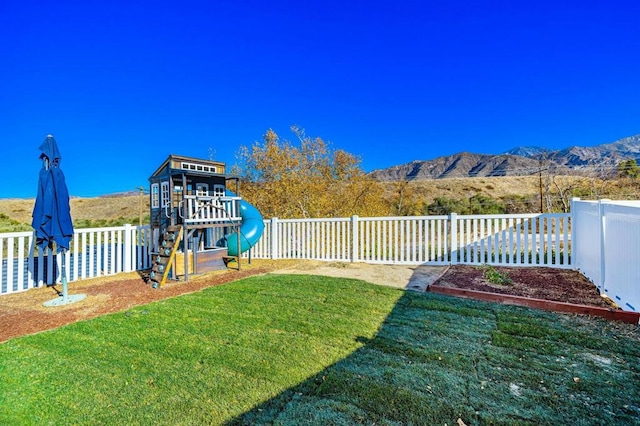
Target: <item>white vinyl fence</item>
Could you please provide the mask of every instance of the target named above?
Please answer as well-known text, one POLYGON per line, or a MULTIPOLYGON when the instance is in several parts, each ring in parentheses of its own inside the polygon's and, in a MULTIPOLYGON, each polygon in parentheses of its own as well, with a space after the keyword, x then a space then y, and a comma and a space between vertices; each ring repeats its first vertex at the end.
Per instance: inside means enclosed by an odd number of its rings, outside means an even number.
POLYGON ((570 268, 570 214, 475 215, 462 216, 455 214, 436 216, 390 217, 362 218, 358 217, 330 219, 293 219, 283 220, 275 218, 265 222, 265 233, 251 252, 253 258, 300 259, 395 264, 485 264, 519 266, 531 265, 570 268))
POLYGON ((0 258, 1 262, 0 277, 0 294, 15 293, 44 285, 60 282, 62 265, 64 260, 67 279, 71 281, 145 269, 149 268, 151 259, 149 250, 150 244, 149 227, 125 225, 121 227, 77 229, 71 242, 70 249, 67 253, 54 254, 47 248, 42 252, 34 246, 33 232, 0 233, 0 258))
POLYGON ((607 295, 625 310, 640 312, 640 201, 612 201, 608 200, 584 201, 573 199, 571 209, 573 214, 575 267, 593 282, 599 288, 600 292, 607 295))
MULTIPOLYGON (((533 266, 578 269, 624 309, 638 311, 640 301, 640 202, 593 202, 572 200, 572 214, 462 215, 455 214, 436 216, 315 219, 266 220, 264 235, 246 256, 254 258, 295 259, 392 264, 423 264, 442 265, 451 264, 533 266)), ((126 226, 76 230, 69 253, 64 255, 34 250, 32 232, 0 233, 0 295, 18 292, 59 281, 63 257, 69 281, 151 268, 151 260, 149 226, 126 226)))
MULTIPOLYGON (((569 218, 567 214, 483 215, 464 216, 453 214, 439 216, 362 218, 358 217, 330 219, 303 219, 281 220, 276 218, 265 221, 265 233, 248 255, 254 258, 297 259, 394 264, 430 264, 437 265, 462 263, 522 266, 531 265, 571 268, 569 218)), ((24 232, 0 234, 0 256, 2 260, 0 294, 8 294, 59 282, 63 260, 69 281, 146 269, 150 267, 150 240, 149 227, 125 225, 121 227, 76 229, 69 252, 63 255, 34 249, 33 232, 24 232)))

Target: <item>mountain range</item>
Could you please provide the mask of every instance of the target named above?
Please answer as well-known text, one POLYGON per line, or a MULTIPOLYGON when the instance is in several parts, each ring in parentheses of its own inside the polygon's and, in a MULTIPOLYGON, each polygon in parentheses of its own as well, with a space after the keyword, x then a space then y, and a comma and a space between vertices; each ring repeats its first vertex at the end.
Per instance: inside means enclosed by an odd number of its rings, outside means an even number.
POLYGON ((640 163, 640 134, 613 142, 590 147, 573 146, 555 151, 540 147, 530 146, 517 147, 501 154, 492 155, 463 152, 430 160, 417 160, 404 164, 371 171, 370 175, 379 181, 391 181, 467 177, 502 176, 516 176, 536 174, 542 171, 552 170, 557 173, 584 173, 606 175, 614 173, 617 165, 623 160, 634 159, 640 163))

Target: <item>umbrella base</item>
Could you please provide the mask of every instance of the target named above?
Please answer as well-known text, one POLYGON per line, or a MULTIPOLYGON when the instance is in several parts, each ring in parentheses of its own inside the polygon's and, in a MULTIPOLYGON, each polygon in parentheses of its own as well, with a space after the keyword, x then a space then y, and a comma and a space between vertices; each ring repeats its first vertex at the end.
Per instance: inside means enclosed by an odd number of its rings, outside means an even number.
POLYGON ((43 306, 48 307, 55 307, 73 303, 80 301, 86 298, 86 294, 78 294, 74 295, 61 296, 43 303, 43 306))

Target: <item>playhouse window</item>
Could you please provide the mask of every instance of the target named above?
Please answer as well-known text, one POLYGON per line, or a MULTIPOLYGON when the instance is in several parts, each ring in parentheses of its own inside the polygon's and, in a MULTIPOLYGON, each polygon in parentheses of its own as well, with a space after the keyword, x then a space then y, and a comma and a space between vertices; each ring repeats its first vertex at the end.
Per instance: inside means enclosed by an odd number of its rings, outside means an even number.
POLYGON ((161 182, 161 195, 162 205, 164 206, 170 203, 169 188, 169 182, 161 182))
POLYGON ((213 189, 213 196, 220 197, 225 195, 225 187, 224 185, 216 184, 213 189))
POLYGON ((206 183, 197 183, 196 186, 196 195, 199 196, 208 196, 209 194, 208 188, 209 188, 208 184, 206 183))
POLYGON ((216 173, 218 171, 217 170, 216 166, 211 166, 207 165, 197 164, 186 162, 182 162, 181 164, 181 168, 185 170, 190 170, 202 172, 216 173))
POLYGON ((159 183, 155 183, 151 185, 151 207, 154 208, 159 208, 159 183))

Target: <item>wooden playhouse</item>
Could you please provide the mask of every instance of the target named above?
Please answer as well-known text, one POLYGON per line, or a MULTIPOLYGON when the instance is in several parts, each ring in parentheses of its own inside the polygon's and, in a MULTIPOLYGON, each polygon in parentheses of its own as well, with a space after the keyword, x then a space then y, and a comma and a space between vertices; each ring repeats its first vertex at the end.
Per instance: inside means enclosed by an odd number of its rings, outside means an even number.
MULTIPOLYGON (((226 165, 221 162, 180 156, 171 154, 150 177, 150 217, 153 264, 150 279, 155 287, 163 285, 168 278, 177 279, 181 277, 188 281, 189 274, 200 273, 225 268, 228 261, 235 260, 240 268, 240 253, 247 248, 239 239, 244 238, 242 227, 243 223, 243 212, 248 208, 258 212, 238 196, 239 178, 226 175, 226 165), (233 191, 228 188, 230 182, 233 186, 233 191)), ((260 236, 245 230, 244 234, 253 234, 248 247, 254 244, 260 236)), ((264 226, 260 217, 260 226, 264 226)), ((256 227, 258 220, 253 220, 256 227)), ((260 227, 258 234, 263 233, 260 227)))

